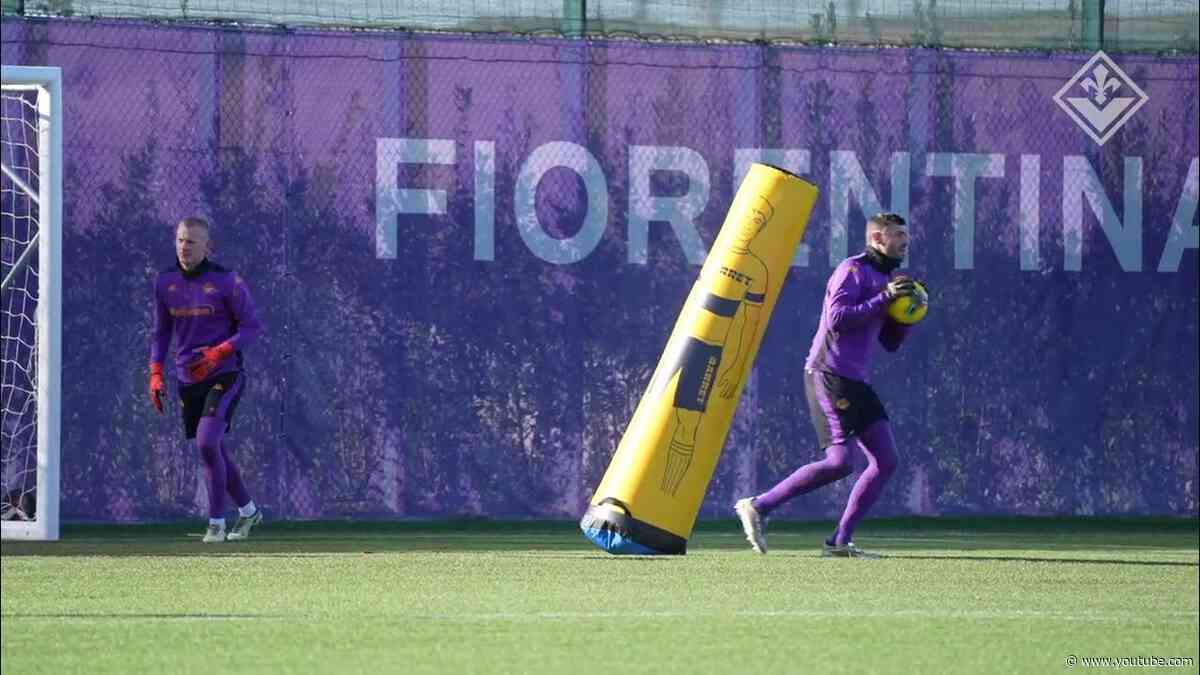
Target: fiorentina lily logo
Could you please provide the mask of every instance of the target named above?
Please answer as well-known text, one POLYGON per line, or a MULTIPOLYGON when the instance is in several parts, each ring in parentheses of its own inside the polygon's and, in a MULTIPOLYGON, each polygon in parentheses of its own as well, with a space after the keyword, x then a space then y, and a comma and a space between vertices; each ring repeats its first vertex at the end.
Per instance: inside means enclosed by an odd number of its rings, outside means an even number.
POLYGON ((1148 101, 1148 95, 1103 52, 1099 50, 1055 95, 1053 100, 1085 131, 1101 146, 1131 118, 1134 113, 1148 101))

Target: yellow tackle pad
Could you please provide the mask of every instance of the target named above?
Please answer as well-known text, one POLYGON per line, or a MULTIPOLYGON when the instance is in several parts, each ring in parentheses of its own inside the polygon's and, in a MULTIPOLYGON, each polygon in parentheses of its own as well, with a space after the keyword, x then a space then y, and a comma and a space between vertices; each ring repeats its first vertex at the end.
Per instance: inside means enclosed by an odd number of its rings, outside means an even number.
POLYGON ((738 190, 712 248, 676 322, 663 354, 580 525, 587 539, 613 554, 683 554, 732 422, 739 399, 797 247, 802 238, 819 192, 814 185, 784 170, 762 164, 753 164, 738 190))

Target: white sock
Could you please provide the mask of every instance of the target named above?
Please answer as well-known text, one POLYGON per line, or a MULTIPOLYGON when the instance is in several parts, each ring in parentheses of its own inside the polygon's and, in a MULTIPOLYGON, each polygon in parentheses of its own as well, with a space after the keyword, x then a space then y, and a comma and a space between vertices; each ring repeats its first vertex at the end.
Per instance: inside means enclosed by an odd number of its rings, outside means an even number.
POLYGON ((253 500, 249 500, 245 505, 238 507, 239 515, 243 517, 248 517, 254 514, 258 510, 253 500))
POLYGON ((222 529, 226 528, 225 527, 225 518, 209 518, 209 525, 211 526, 213 525, 218 526, 222 529))

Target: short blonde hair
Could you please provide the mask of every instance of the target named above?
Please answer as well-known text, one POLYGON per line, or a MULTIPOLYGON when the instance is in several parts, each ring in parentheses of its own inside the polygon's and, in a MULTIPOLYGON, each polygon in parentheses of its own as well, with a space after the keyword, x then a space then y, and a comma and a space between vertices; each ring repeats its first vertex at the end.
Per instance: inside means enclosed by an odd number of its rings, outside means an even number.
POLYGON ((176 227, 183 226, 190 229, 193 228, 198 228, 202 229, 207 233, 209 233, 211 229, 209 222, 204 218, 196 216, 188 216, 180 220, 176 227))

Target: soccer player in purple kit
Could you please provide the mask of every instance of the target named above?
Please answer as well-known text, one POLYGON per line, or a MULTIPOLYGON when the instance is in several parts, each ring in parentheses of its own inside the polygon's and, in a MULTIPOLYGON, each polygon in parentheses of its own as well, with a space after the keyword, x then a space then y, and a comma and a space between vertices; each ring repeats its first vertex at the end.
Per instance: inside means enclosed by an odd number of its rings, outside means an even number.
POLYGON ((868 368, 876 340, 889 352, 897 351, 911 328, 892 320, 886 311, 891 300, 903 296, 916 296, 921 303, 928 300, 910 277, 891 274, 902 262, 908 247, 907 223, 896 213, 880 213, 868 220, 866 227, 866 250, 839 263, 828 281, 819 325, 805 364, 805 389, 812 421, 826 457, 801 467, 767 492, 738 500, 734 507, 753 551, 766 554, 765 518, 786 501, 848 476, 853 470, 851 443, 858 442, 868 459, 868 465, 854 485, 837 528, 822 548, 824 557, 879 558, 857 547, 852 539, 855 528, 876 501, 899 463, 894 439, 885 409, 869 382, 868 368))
POLYGON ((238 469, 229 454, 224 438, 245 385, 241 351, 261 335, 262 327, 244 280, 237 274, 208 260, 211 226, 202 218, 186 217, 177 224, 175 238, 176 264, 157 275, 154 292, 156 309, 150 361, 150 397, 157 411, 163 413, 164 361, 173 338, 176 346, 175 371, 178 379, 185 438, 195 440, 206 468, 209 494, 209 523, 203 539, 205 543, 244 540, 263 517, 249 494, 238 469), (239 517, 235 526, 227 532, 225 524, 225 497, 227 490, 238 505, 239 517))

